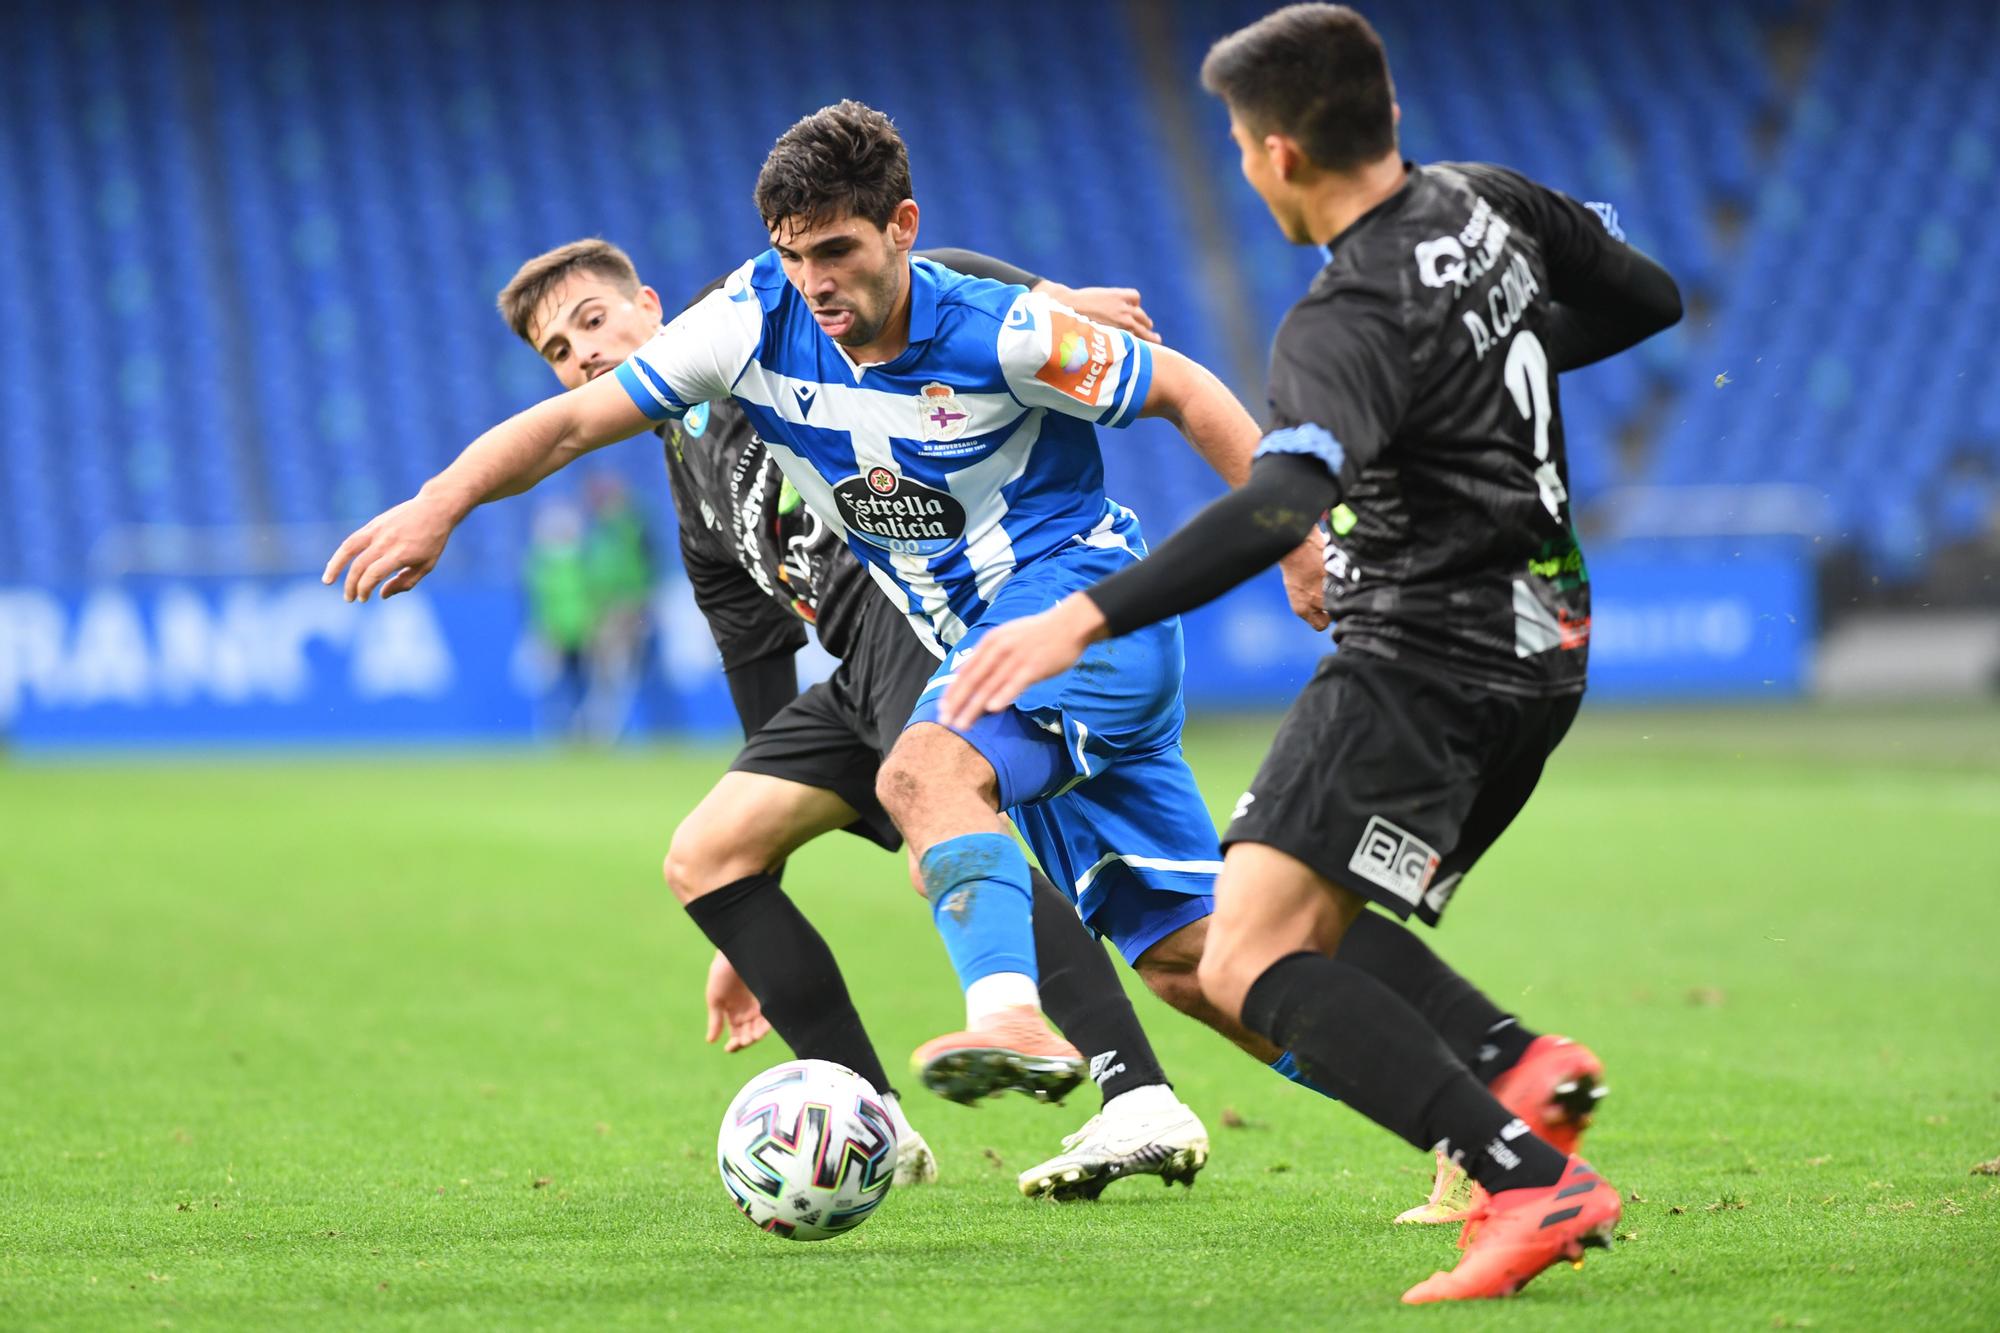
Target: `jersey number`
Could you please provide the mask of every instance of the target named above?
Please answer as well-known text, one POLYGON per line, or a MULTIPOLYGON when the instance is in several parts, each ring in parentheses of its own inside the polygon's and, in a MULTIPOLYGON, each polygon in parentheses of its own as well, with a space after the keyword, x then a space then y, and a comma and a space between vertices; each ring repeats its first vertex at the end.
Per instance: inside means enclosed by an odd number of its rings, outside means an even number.
POLYGON ((1532 420, 1534 429, 1534 451, 1538 464, 1535 476, 1543 503, 1553 518, 1561 520, 1560 506, 1568 499, 1555 463, 1550 457, 1550 419, 1549 364, 1544 346, 1531 330, 1521 329, 1512 337, 1503 370, 1504 381, 1523 417, 1532 420))

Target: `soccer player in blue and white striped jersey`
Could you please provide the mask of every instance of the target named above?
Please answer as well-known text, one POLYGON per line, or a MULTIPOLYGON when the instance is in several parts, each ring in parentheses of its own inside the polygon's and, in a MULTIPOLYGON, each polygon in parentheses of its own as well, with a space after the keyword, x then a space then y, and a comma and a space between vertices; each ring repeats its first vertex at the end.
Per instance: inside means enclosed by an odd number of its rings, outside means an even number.
MULTIPOLYGON (((808 116, 779 139, 760 174, 756 198, 774 247, 740 268, 722 288, 673 321, 619 369, 490 430, 417 496, 349 538, 327 571, 346 565, 349 597, 405 591, 433 567, 453 527, 478 503, 522 490, 579 452, 621 439, 717 398, 735 398, 805 501, 838 531, 942 664, 882 772, 878 791, 919 861, 938 927, 966 992, 967 1028, 921 1047, 916 1062, 925 1085, 960 1101, 1011 1088, 1055 1096, 1083 1077, 1084 1061, 1040 1019, 1026 860, 1000 815, 1009 810, 1050 877, 1074 894, 1080 914, 1169 1002, 1206 1020, 1268 1061, 1280 1054, 1208 1006, 1194 980, 1220 857, 1211 822, 1180 752, 1182 645, 1177 621, 1128 637, 1021 700, 1017 707, 957 730, 936 721, 939 695, 988 626, 1044 609, 1143 556, 1138 519, 1105 495, 1095 428, 1166 416, 1231 484, 1243 480, 1260 431, 1214 376, 1184 357, 1090 322, 1042 296, 910 258, 919 222, 902 141, 885 115, 849 101, 808 116)), ((1320 560, 1303 546, 1286 567, 1295 603, 1319 619, 1320 560)))

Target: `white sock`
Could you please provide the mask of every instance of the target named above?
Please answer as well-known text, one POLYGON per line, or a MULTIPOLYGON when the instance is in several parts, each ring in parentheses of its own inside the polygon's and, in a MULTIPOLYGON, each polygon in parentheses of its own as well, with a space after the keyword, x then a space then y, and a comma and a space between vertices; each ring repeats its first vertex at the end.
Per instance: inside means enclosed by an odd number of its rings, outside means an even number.
POLYGON ((1153 1084, 1131 1089, 1112 1098, 1104 1103, 1103 1114, 1110 1116, 1126 1114, 1141 1114, 1169 1110, 1179 1106, 1180 1102, 1167 1084, 1153 1084))
POLYGON ((915 1132, 901 1106, 899 1098, 892 1094, 885 1094, 883 1098, 884 1105, 894 1129, 900 1142, 908 1140, 915 1132))
POLYGON ((1025 1005, 1039 1010, 1039 991, 1035 980, 1025 974, 1009 972, 989 974, 973 982, 965 990, 968 1029, 976 1029, 988 1018, 1006 1008, 1025 1005))

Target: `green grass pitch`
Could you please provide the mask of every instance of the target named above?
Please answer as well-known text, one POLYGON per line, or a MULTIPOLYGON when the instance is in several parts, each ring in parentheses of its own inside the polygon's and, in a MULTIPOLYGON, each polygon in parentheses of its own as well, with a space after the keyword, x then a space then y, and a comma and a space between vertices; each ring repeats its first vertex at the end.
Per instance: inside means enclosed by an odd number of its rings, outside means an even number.
MULTIPOLYGON (((1612 1091, 1589 1152, 1629 1196, 1621 1244, 1577 1273, 1559 1267, 1505 1306, 1401 1310, 1399 1292, 1454 1257, 1452 1231, 1391 1229, 1384 1220, 1424 1192, 1424 1161, 1353 1114, 1279 1080, 1149 997, 1139 1003, 1180 1092, 1209 1122, 1215 1155, 1192 1192, 1124 1182, 1093 1207, 1028 1204, 1012 1180, 1097 1107, 1087 1089, 1063 1109, 1008 1102, 960 1109, 911 1090, 911 1112, 941 1154, 942 1183, 897 1194, 856 1234, 810 1246, 759 1235, 728 1206, 710 1156, 721 1108, 746 1077, 787 1055, 776 1040, 732 1058, 700 1043, 704 944, 658 884, 667 833, 721 767, 722 751, 153 760, 0 766, 0 1327, 949 1327, 1968 1328, 2000 1325, 2000 1179, 1973 1171, 2000 1152, 2000 712, 1982 711, 1633 713, 1591 707, 1530 807, 1453 904, 1439 947, 1533 1024, 1587 1038, 1608 1061, 1612 1091)), ((787 882, 830 938, 890 1067, 960 1015, 947 962, 897 860, 843 837, 797 857, 787 882)), ((1272 722, 1200 725, 1189 749, 1218 813, 1245 785, 1272 722)))

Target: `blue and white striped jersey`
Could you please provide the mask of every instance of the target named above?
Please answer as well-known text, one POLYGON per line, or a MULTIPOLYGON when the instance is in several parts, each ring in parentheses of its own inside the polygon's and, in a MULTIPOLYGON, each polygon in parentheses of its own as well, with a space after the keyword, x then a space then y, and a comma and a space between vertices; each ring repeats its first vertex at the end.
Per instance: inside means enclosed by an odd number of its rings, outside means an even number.
POLYGON ((1095 323, 1021 287, 968 277, 924 259, 911 260, 910 346, 892 362, 858 366, 817 325, 771 249, 737 270, 724 285, 671 322, 616 371, 619 381, 649 420, 673 419, 705 400, 735 397, 805 502, 838 530, 936 654, 957 643, 1015 571, 1073 542, 1142 550, 1136 517, 1106 497, 1094 425, 1130 425, 1146 400, 1154 364, 1149 344, 1095 323))

